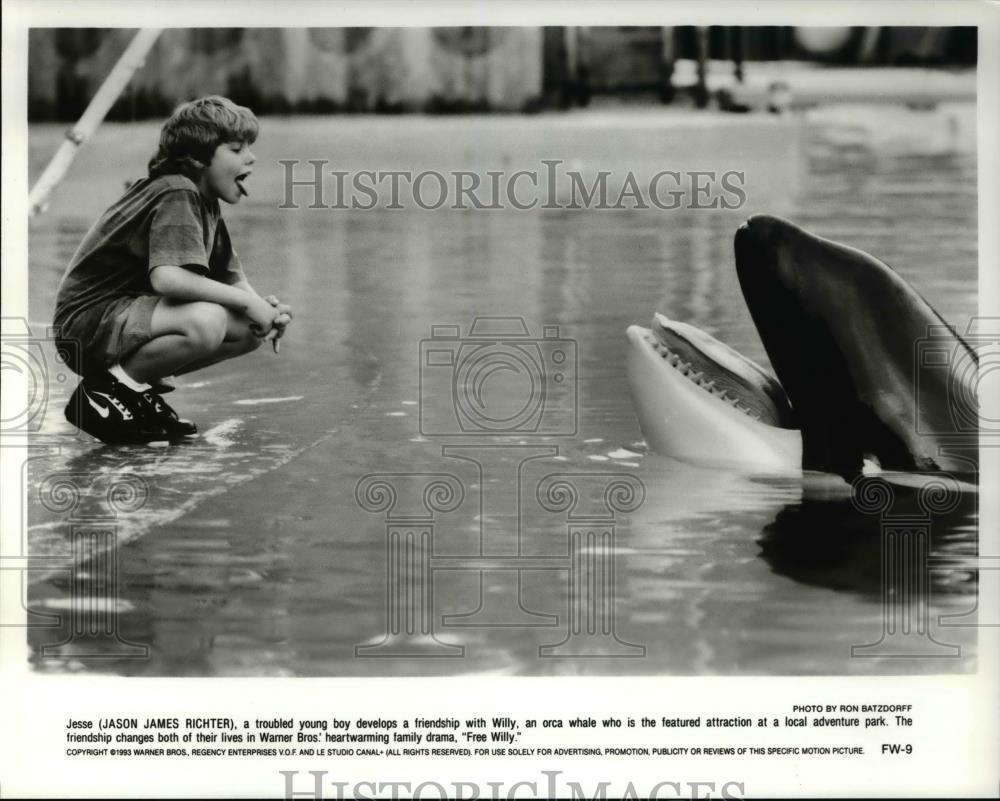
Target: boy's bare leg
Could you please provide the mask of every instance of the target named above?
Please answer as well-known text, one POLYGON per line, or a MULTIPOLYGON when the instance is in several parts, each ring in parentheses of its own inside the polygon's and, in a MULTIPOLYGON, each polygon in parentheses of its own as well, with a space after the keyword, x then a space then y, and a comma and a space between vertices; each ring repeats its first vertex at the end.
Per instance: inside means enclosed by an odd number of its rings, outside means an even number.
POLYGON ((260 346, 260 340, 251 333, 247 319, 217 304, 206 302, 178 302, 161 297, 154 310, 151 323, 152 338, 122 362, 122 367, 129 376, 139 383, 152 383, 163 377, 186 372, 249 352, 260 346))
POLYGON ((180 375, 192 372, 235 357, 251 352, 261 346, 263 340, 250 332, 247 327, 246 336, 238 338, 226 339, 213 355, 203 360, 192 362, 177 370, 173 375, 180 375))

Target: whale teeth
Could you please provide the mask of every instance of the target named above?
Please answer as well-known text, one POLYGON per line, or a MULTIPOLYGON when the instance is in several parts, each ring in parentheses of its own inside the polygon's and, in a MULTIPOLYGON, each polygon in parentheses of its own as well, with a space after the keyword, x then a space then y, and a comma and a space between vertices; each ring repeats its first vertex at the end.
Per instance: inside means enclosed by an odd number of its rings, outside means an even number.
POLYGON ((734 403, 735 408, 755 420, 759 421, 761 420, 760 416, 756 412, 745 406, 741 404, 734 403))
POLYGON ((698 386, 742 413, 756 420, 762 420, 759 415, 744 405, 740 403, 738 399, 729 395, 725 388, 716 386, 716 379, 706 379, 704 371, 695 371, 693 363, 682 360, 678 354, 670 350, 668 346, 658 341, 651 341, 652 347, 668 364, 698 386))

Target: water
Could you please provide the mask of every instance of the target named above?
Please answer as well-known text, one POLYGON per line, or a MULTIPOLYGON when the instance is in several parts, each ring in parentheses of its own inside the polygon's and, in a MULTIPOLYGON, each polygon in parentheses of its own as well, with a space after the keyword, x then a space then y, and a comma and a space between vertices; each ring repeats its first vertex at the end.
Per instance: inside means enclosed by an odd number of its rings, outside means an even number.
MULTIPOLYGON (((692 674, 847 674, 969 671, 975 664, 975 628, 938 625, 939 614, 962 615, 975 608, 977 584, 965 561, 976 553, 976 494, 954 493, 955 508, 931 518, 930 639, 917 630, 888 644, 911 659, 850 650, 882 638, 880 517, 852 510, 845 487, 827 476, 780 480, 688 466, 646 452, 625 386, 623 329, 660 311, 698 325, 758 361, 766 361, 732 270, 732 233, 748 213, 776 210, 809 228, 872 252, 894 266, 960 330, 976 308, 976 177, 971 106, 922 111, 822 110, 809 119, 776 124, 706 116, 704 140, 684 134, 686 151, 670 167, 752 164, 748 206, 733 212, 419 212, 276 211, 277 158, 391 148, 447 156, 433 125, 396 120, 268 120, 250 202, 225 212, 254 286, 292 302, 297 316, 278 356, 267 350, 182 380, 170 401, 206 433, 192 445, 114 450, 73 435, 58 414, 74 383, 53 381, 44 442, 29 467, 29 540, 37 564, 57 566, 67 560, 74 525, 115 533, 115 574, 98 535, 76 551, 77 572, 43 571, 29 587, 31 609, 62 616, 64 625, 29 630, 30 660, 41 671, 104 671, 143 675, 692 674), (425 430, 457 425, 449 369, 420 377, 421 345, 435 325, 459 325, 463 337, 476 317, 521 317, 536 340, 553 324, 564 344, 540 343, 539 359, 562 349, 577 380, 549 385, 543 433, 471 441, 420 435, 420 408, 425 430), (74 591, 101 598, 119 638, 67 638, 66 621, 74 591), (430 535, 422 494, 430 474, 454 475, 460 495, 436 497, 432 551, 421 550, 430 535), (387 512, 372 494, 366 511, 356 496, 357 484, 372 473, 391 474, 398 504, 387 512), (569 509, 536 490, 555 474, 576 474, 577 506, 569 509), (621 501, 612 519, 602 501, 607 484, 624 480, 644 496, 621 501), (57 490, 68 483, 79 489, 75 507, 57 490), (614 575, 612 605, 596 580, 614 575), (117 482, 117 513, 111 518, 106 493, 117 482), (413 628, 414 636, 386 638, 387 627, 413 628), (414 595, 395 600, 396 575, 414 595)), ((30 230, 30 308, 32 323, 47 320, 60 272, 90 221, 118 190, 109 175, 115 156, 140 166, 153 127, 111 126, 77 164, 50 212, 30 230)), ((524 372, 490 377, 483 413, 512 418, 526 389, 524 372)), ((532 145, 479 140, 498 160, 538 159, 532 145)), ((59 132, 43 126, 32 133, 34 174, 59 132)), ((918 511, 915 492, 898 487, 892 515, 918 511)), ((626 169, 650 153, 608 155, 607 169, 626 169)), ((455 123, 486 131, 521 124, 505 119, 455 123)), ((464 362, 453 339, 423 344, 464 362)))

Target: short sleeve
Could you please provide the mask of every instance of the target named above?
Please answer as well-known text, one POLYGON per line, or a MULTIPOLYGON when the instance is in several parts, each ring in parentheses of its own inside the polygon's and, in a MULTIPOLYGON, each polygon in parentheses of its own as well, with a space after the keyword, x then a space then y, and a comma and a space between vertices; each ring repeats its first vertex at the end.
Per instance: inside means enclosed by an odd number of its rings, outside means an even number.
POLYGON ((165 193, 154 212, 149 231, 149 270, 162 265, 172 265, 197 268, 204 273, 209 272, 209 261, 206 253, 204 224, 197 196, 193 191, 182 189, 165 193))
POLYGON ((220 218, 217 226, 214 245, 210 260, 210 275, 217 280, 229 284, 235 284, 245 278, 240 260, 233 246, 225 221, 220 218))

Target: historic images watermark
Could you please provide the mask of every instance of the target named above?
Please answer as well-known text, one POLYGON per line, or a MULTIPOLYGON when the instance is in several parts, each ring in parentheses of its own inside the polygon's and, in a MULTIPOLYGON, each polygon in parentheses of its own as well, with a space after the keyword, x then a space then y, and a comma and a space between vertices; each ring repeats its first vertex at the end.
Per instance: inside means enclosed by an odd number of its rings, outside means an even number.
POLYGON ((947 515, 958 507, 961 489, 958 481, 950 476, 928 477, 916 496, 916 503, 909 502, 896 503, 896 493, 890 483, 878 476, 861 476, 852 484, 852 501, 859 512, 879 515, 880 539, 882 629, 877 641, 851 645, 851 656, 857 658, 944 658, 961 656, 961 647, 938 640, 933 631, 930 572, 931 539, 935 515, 947 515))
POLYGON ((420 433, 425 436, 477 435, 482 436, 571 436, 576 434, 578 414, 577 379, 578 352, 576 341, 559 336, 559 326, 542 326, 540 337, 532 336, 523 319, 480 317, 474 321, 467 336, 463 337, 459 325, 436 325, 431 327, 431 337, 420 341, 419 366, 420 396, 420 433), (508 387, 516 382, 515 391, 499 392, 489 383, 501 379, 508 387))
POLYGON ((558 630, 538 648, 538 658, 645 657, 645 646, 624 641, 615 629, 617 527, 645 501, 645 487, 635 475, 614 472, 550 471, 536 477, 538 462, 560 455, 553 439, 573 437, 578 431, 578 348, 575 340, 562 336, 557 326, 544 325, 535 336, 521 317, 480 317, 464 337, 459 325, 435 325, 419 345, 419 429, 422 436, 439 443, 441 459, 475 474, 468 486, 452 471, 410 473, 392 472, 366 474, 355 486, 355 500, 362 509, 381 516, 385 526, 386 554, 385 632, 381 640, 357 645, 356 657, 464 657, 466 646, 448 641, 447 631, 468 628, 553 628, 558 630), (479 601, 467 611, 435 616, 436 577, 448 570, 476 577, 479 601), (457 513, 469 498, 474 511, 470 549, 455 554, 437 543, 441 517, 457 513), (560 609, 533 609, 524 599, 524 577, 542 571, 561 576, 565 591, 560 609), (545 532, 526 530, 524 508, 529 501, 549 517, 545 532), (544 554, 531 550, 530 541, 542 536, 557 538, 563 545, 544 554))
MULTIPOLYGON (((981 448, 1000 447, 1000 421, 995 404, 991 408, 987 392, 992 388, 994 399, 1000 361, 1000 317, 975 317, 969 321, 959 344, 945 327, 930 326, 924 338, 918 341, 914 356, 917 403, 935 381, 947 387, 947 408, 952 427, 940 448, 942 452, 967 463, 978 485, 978 456, 981 448)), ((931 571, 963 571, 979 578, 976 606, 964 614, 947 614, 939 616, 938 623, 944 631, 950 628, 999 628, 1000 620, 996 609, 983 608, 978 601, 984 596, 983 586, 989 582, 994 588, 1000 576, 1000 553, 983 553, 981 545, 976 556, 964 559, 929 557, 931 571)), ((923 425, 923 419, 917 416, 918 425, 923 425)))
POLYGON ((72 376, 70 366, 78 357, 79 343, 59 336, 58 328, 48 327, 42 333, 32 330, 26 318, 19 317, 5 317, 0 319, 0 371, 3 383, 2 410, 0 417, 0 447, 17 448, 56 446, 70 438, 78 438, 82 433, 71 427, 57 429, 47 424, 58 411, 51 408, 52 387, 68 383, 72 376))
POLYGON ((500 800, 505 799, 550 799, 561 798, 584 799, 632 798, 637 799, 743 799, 746 793, 745 782, 733 780, 688 781, 666 780, 641 782, 604 780, 587 783, 563 778, 562 770, 541 770, 536 778, 513 781, 391 781, 378 779, 345 781, 330 778, 327 770, 306 771, 300 779, 297 770, 283 770, 278 772, 283 778, 284 799, 334 799, 338 801, 353 798, 428 799, 500 800))
POLYGON ((43 645, 38 657, 51 660, 96 660, 148 658, 148 646, 128 641, 121 632, 119 616, 118 527, 120 516, 134 513, 145 507, 150 489, 143 478, 127 471, 96 473, 62 470, 29 479, 34 460, 44 465, 46 458, 81 436, 75 428, 56 420, 62 409, 53 402, 52 388, 65 384, 72 376, 71 366, 79 353, 78 343, 61 337, 52 327, 39 337, 24 318, 2 318, 3 411, 0 440, 4 458, 20 464, 21 496, 37 501, 44 510, 57 516, 61 547, 33 553, 27 539, 28 523, 23 508, 18 526, 5 526, 0 538, 0 627, 52 629, 63 639, 43 645), (32 575, 66 578, 69 596, 64 607, 55 611, 34 609, 28 603, 28 586, 32 575))
POLYGON ((985 379, 995 380, 994 372, 1000 367, 1000 318, 974 318, 968 323, 962 339, 958 339, 953 329, 945 325, 929 325, 925 335, 916 341, 914 347, 914 393, 916 430, 918 434, 937 433, 942 439, 942 451, 978 450, 980 434, 992 440, 1000 435, 1000 419, 990 418, 980 403, 979 390, 985 379), (920 410, 935 405, 935 395, 944 394, 947 415, 934 417, 934 424, 940 429, 936 432, 929 432, 927 418, 920 410))
POLYGON ((947 642, 947 628, 1000 626, 994 614, 979 608, 983 580, 996 579, 1000 556, 979 554, 965 558, 937 556, 933 548, 934 522, 946 521, 962 504, 963 498, 978 499, 980 448, 1000 446, 1000 421, 991 417, 981 406, 980 390, 986 378, 994 379, 1000 360, 1000 318, 973 318, 961 339, 948 325, 933 325, 914 344, 913 360, 915 433, 937 442, 937 455, 960 467, 961 472, 923 474, 919 486, 895 485, 880 476, 860 476, 852 485, 852 504, 861 513, 879 516, 880 535, 882 632, 876 641, 851 646, 852 657, 938 658, 961 657, 962 647, 947 642), (939 615, 935 621, 932 611, 932 573, 960 571, 978 578, 976 604, 966 613, 939 615), (927 409, 939 410, 931 418, 927 409))
POLYGON ((278 209, 379 210, 616 210, 737 210, 747 204, 746 172, 738 170, 686 170, 662 169, 648 175, 647 171, 584 169, 566 165, 563 159, 544 159, 530 169, 508 170, 335 170, 328 159, 282 159, 283 194, 278 209))

